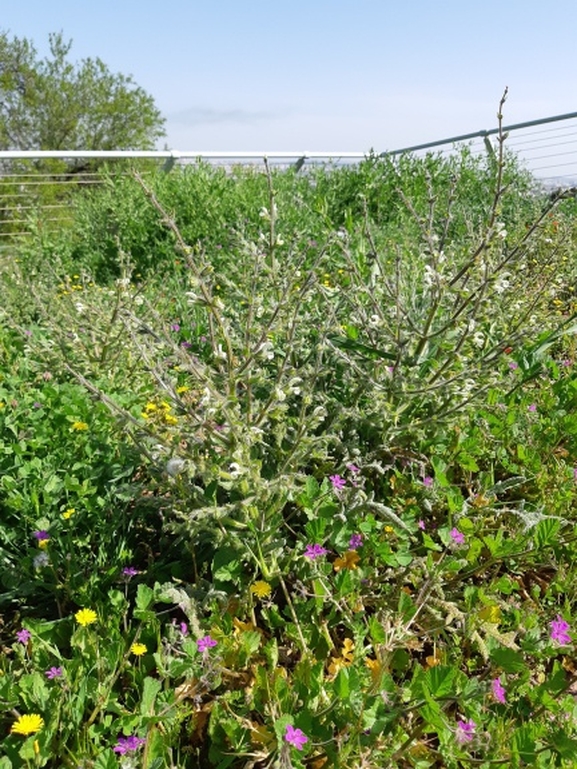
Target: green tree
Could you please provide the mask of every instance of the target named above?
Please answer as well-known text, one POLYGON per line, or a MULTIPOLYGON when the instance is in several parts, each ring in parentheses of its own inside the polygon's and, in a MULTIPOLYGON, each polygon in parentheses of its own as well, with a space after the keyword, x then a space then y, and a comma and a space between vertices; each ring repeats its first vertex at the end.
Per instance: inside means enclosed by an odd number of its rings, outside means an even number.
MULTIPOLYGON (((71 42, 64 39, 61 32, 49 35, 50 53, 42 59, 30 39, 13 37, 0 29, 0 150, 153 150, 158 139, 165 135, 163 118, 150 95, 135 83, 131 76, 111 72, 99 58, 76 61, 70 60, 71 42)), ((0 249, 12 237, 41 228, 45 231, 63 224, 70 217, 69 200, 79 189, 76 182, 91 180, 103 161, 79 159, 0 161, 0 249)))
POLYGON ((88 58, 75 63, 69 59, 72 41, 64 41, 62 32, 49 35, 50 53, 46 58, 40 58, 32 42, 25 38, 9 37, 7 32, 0 32, 0 149, 79 150, 148 149, 154 148, 156 141, 164 135, 164 119, 156 107, 153 98, 134 82, 131 76, 111 72, 102 60, 88 58))

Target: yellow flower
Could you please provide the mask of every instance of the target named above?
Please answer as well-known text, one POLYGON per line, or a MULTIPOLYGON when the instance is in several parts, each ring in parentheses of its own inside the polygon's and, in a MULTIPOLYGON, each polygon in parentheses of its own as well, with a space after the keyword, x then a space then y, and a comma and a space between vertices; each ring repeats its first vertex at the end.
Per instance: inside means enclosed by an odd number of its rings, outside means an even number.
POLYGON ((345 638, 342 648, 341 655, 348 663, 352 663, 353 659, 353 652, 355 645, 351 638, 345 638))
POLYGON ((69 508, 61 514, 61 515, 64 520, 68 520, 75 513, 75 509, 73 508, 69 508))
POLYGON ((368 667, 371 672, 373 683, 377 683, 380 678, 382 670, 382 666, 378 659, 365 658, 365 663, 366 667, 368 667))
POLYGON ((81 609, 74 615, 76 620, 80 625, 84 627, 94 623, 97 621, 97 615, 95 611, 91 609, 81 609))
POLYGON ((75 421, 71 426, 72 429, 78 431, 83 431, 88 430, 88 424, 82 421, 75 421))
POLYGON ((328 667, 328 671, 330 675, 335 676, 339 671, 342 668, 350 666, 353 662, 355 645, 352 639, 346 638, 343 643, 340 657, 331 657, 331 662, 328 667))
POLYGON ((44 720, 39 714, 27 714, 19 717, 15 723, 11 726, 11 733, 27 736, 38 732, 44 725, 44 720))
POLYGON ((133 643, 130 648, 130 650, 133 654, 137 656, 141 656, 143 655, 147 652, 147 648, 144 644, 140 643, 133 643))
POLYGON ((271 588, 270 584, 262 580, 260 580, 255 582, 251 585, 250 590, 251 594, 255 595, 259 598, 262 598, 271 595, 271 588))
POLYGON ((158 408, 156 404, 152 402, 148 402, 145 406, 145 411, 148 412, 153 412, 157 411, 158 408))
POLYGON ((257 630, 256 626, 251 622, 246 622, 242 621, 235 617, 234 616, 233 621, 234 628, 233 633, 236 636, 240 635, 243 632, 249 632, 257 630))
POLYGON ((190 387, 188 386, 180 386, 176 388, 176 392, 177 394, 181 394, 185 393, 190 390, 190 387))
POLYGON ((174 425, 178 424, 178 418, 173 415, 167 412, 163 413, 163 418, 165 423, 170 425, 174 425))
POLYGON ((349 550, 343 556, 336 559, 333 564, 334 571, 338 571, 344 568, 353 570, 358 568, 357 564, 360 560, 360 557, 356 550, 349 550))
POLYGON ((48 545, 49 541, 48 537, 44 539, 40 539, 38 540, 38 544, 39 548, 46 549, 48 545))

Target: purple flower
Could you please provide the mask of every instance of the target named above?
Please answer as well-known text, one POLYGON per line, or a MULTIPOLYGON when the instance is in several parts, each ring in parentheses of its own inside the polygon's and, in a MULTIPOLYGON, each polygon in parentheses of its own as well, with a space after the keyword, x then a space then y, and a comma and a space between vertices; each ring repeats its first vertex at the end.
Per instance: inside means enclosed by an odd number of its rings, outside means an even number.
POLYGON ((39 541, 45 541, 50 539, 50 536, 47 530, 38 530, 33 533, 33 537, 39 541))
POLYGON ((350 463, 346 465, 347 469, 353 474, 357 474, 360 472, 360 468, 355 465, 356 464, 350 463))
POLYGON ((213 640, 210 635, 209 635, 197 640, 197 646, 199 651, 204 652, 208 650, 208 649, 217 645, 217 641, 213 640))
POLYGON ((423 485, 427 488, 431 488, 433 485, 433 478, 430 476, 424 476, 423 481, 423 485))
POLYGON ((31 637, 31 634, 29 630, 25 628, 23 628, 16 633, 16 637, 19 642, 23 644, 27 644, 31 637))
POLYGON ((501 704, 505 704, 506 700, 506 695, 504 687, 502 685, 499 677, 492 680, 491 684, 492 692, 493 697, 501 704))
POLYGON ((514 361, 509 362, 509 366, 510 370, 514 371, 515 370, 518 368, 518 364, 514 361))
POLYGON ((120 754, 124 754, 128 752, 136 751, 146 743, 146 739, 131 735, 127 737, 119 737, 117 745, 113 749, 113 751, 120 754))
POLYGON ((465 535, 461 532, 454 526, 453 529, 449 532, 450 536, 455 544, 460 545, 465 544, 465 535))
POLYGON ((562 645, 566 645, 571 643, 572 639, 568 632, 569 628, 569 624, 564 620, 560 614, 558 614, 556 619, 550 623, 551 632, 550 633, 550 639, 562 645))
POLYGON ((135 576, 139 573, 137 569, 132 566, 129 566, 122 569, 122 575, 125 577, 129 579, 135 576))
POLYGON ((419 529, 421 530, 425 530, 426 528, 426 524, 424 520, 422 519, 420 519, 417 524, 419 529))
POLYGON ((308 742, 308 737, 299 729, 292 726, 293 725, 288 724, 286 728, 285 736, 285 740, 290 744, 297 748, 298 750, 302 750, 305 743, 308 742))
POLYGON ((332 485, 335 490, 341 490, 346 484, 346 480, 339 475, 336 474, 329 477, 332 485))
POLYGON ((180 631, 183 636, 187 636, 189 631, 188 632, 188 628, 187 623, 183 622, 181 622, 179 626, 180 631))
POLYGON ((571 366, 572 365, 572 361, 569 359, 564 359, 561 363, 562 366, 567 367, 571 366))
POLYGON ((537 408, 536 404, 533 403, 528 406, 528 411, 530 412, 534 412, 538 409, 537 408))
POLYGON ((63 674, 63 667, 56 667, 54 666, 49 669, 45 671, 45 676, 49 679, 53 679, 61 677, 63 674))
POLYGON ((177 332, 180 331, 180 327, 181 328, 179 323, 172 323, 170 327, 171 331, 177 332))
POLYGON ((181 344, 182 347, 186 349, 190 348, 192 347, 192 343, 188 341, 182 341, 181 344))
POLYGON ((455 734, 455 738, 458 743, 461 744, 472 741, 474 736, 476 725, 473 720, 464 721, 461 719, 457 722, 457 726, 455 734))
POLYGON ((308 544, 304 553, 304 557, 309 558, 312 560, 320 556, 325 556, 328 552, 328 550, 318 544, 308 544))
POLYGON ((358 548, 362 547, 363 543, 363 536, 360 534, 353 534, 350 539, 349 544, 349 550, 355 550, 358 548))

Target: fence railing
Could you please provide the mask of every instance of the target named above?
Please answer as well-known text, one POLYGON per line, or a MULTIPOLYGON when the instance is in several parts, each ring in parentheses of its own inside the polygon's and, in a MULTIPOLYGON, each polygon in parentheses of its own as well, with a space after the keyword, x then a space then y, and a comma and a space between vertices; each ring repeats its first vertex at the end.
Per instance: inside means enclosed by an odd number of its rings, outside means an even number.
MULTIPOLYGON (((0 151, 0 247, 11 239, 28 234, 26 222, 41 204, 43 226, 47 227, 63 222, 69 205, 64 189, 101 184, 101 174, 82 167, 92 161, 150 160, 161 164, 166 172, 177 166, 200 160, 229 167, 248 164, 259 165, 266 159, 269 164, 302 168, 305 164, 330 163, 337 165, 360 162, 369 153, 357 152, 262 151, 248 152, 212 152, 168 150, 136 151, 29 151, 0 151), (49 170, 39 170, 29 167, 37 161, 60 161, 62 165, 49 170)), ((577 111, 502 127, 507 136, 506 146, 545 187, 577 187, 577 111)), ((429 152, 442 153, 453 152, 466 143, 473 152, 493 152, 499 128, 491 128, 380 153, 393 157, 408 153, 418 155, 429 152)))
POLYGON ((497 135, 501 129, 507 135, 506 146, 509 151, 513 152, 531 173, 544 185, 571 186, 577 184, 577 112, 563 114, 504 126, 500 128, 484 129, 474 132, 397 149, 383 154, 398 155, 409 153, 418 155, 433 150, 440 152, 450 152, 460 145, 466 143, 475 151, 481 152, 495 150, 490 137, 497 135))

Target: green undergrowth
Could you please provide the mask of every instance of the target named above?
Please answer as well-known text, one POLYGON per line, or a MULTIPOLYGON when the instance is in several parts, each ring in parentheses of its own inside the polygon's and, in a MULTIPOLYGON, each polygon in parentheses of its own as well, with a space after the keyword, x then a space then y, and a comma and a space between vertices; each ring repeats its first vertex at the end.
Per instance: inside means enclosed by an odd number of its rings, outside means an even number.
POLYGON ((574 297, 574 201, 539 196, 532 181, 504 151, 502 136, 497 157, 369 158, 357 168, 225 173, 202 165, 175 174, 108 179, 102 189, 77 200, 72 227, 25 247, 4 274, 0 390, 0 606, 3 613, 0 685, 1 769, 16 767, 315 767, 572 767, 577 760, 574 647, 577 430, 574 297))

